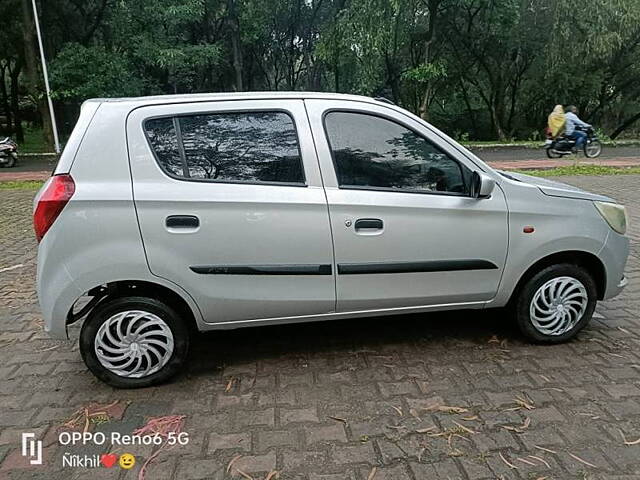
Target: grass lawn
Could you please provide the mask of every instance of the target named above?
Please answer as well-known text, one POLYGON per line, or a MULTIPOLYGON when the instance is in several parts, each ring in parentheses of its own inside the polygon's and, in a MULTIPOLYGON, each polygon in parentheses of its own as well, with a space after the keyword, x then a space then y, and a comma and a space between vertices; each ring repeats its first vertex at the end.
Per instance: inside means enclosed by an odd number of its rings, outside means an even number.
POLYGON ((25 137, 25 141, 18 145, 18 153, 45 153, 54 152, 53 148, 45 144, 43 135, 41 129, 31 128, 26 127, 24 133, 25 137))
POLYGON ((22 180, 20 181, 0 181, 0 190, 28 189, 32 189, 34 190, 38 189, 42 186, 44 182, 40 181, 28 181, 22 180))
POLYGON ((588 176, 615 175, 640 174, 640 167, 629 167, 625 168, 594 165, 568 165, 550 169, 530 170, 510 170, 515 172, 529 175, 542 177, 561 176, 577 176, 581 175, 588 176))

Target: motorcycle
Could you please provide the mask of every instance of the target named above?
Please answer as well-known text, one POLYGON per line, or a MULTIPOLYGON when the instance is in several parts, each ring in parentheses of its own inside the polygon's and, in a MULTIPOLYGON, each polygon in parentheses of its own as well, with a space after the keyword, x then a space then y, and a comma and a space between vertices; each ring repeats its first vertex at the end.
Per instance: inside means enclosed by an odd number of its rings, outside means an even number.
POLYGON ((17 151, 17 144, 8 137, 7 136, 4 140, 0 141, 0 167, 4 167, 9 168, 15 166, 18 158, 17 151))
MULTIPOLYGON (((555 138, 551 138, 550 134, 547 131, 547 139, 545 143, 545 150, 548 158, 559 158, 566 155, 570 155, 574 153, 576 140, 562 136, 555 138)), ((602 150, 602 146, 593 128, 591 127, 584 128, 576 127, 576 130, 582 130, 588 135, 583 146, 584 155, 588 158, 594 158, 599 156, 602 150)))

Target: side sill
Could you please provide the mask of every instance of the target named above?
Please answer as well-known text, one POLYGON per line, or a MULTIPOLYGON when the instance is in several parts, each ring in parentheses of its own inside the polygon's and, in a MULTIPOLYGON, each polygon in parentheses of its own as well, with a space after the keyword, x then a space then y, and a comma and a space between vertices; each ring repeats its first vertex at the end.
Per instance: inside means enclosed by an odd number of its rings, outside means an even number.
POLYGON ((482 309, 487 303, 487 301, 480 301, 476 302, 464 302, 448 304, 429 305, 393 308, 344 312, 332 312, 320 314, 301 316, 278 317, 263 319, 240 320, 234 321, 205 323, 201 325, 201 331, 218 330, 226 330, 257 326, 278 325, 282 324, 311 322, 368 317, 417 313, 433 311, 455 310, 462 309, 482 309))

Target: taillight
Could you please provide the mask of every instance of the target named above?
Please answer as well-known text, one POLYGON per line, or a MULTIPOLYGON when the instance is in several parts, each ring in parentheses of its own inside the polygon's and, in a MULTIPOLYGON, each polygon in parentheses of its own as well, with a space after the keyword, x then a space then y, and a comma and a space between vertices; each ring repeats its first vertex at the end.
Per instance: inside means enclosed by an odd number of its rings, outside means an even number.
POLYGON ((52 176, 39 198, 34 214, 33 218, 35 233, 39 243, 73 195, 75 191, 75 184, 71 176, 66 174, 52 176))

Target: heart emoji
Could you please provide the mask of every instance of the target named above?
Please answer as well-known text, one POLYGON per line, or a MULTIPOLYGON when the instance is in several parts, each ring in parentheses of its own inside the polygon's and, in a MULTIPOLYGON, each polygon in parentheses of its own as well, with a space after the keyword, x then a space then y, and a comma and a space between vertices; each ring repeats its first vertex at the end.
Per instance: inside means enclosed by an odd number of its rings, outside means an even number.
POLYGON ((102 454, 100 458, 100 461, 105 467, 110 468, 114 466, 117 460, 117 455, 113 454, 102 454))

